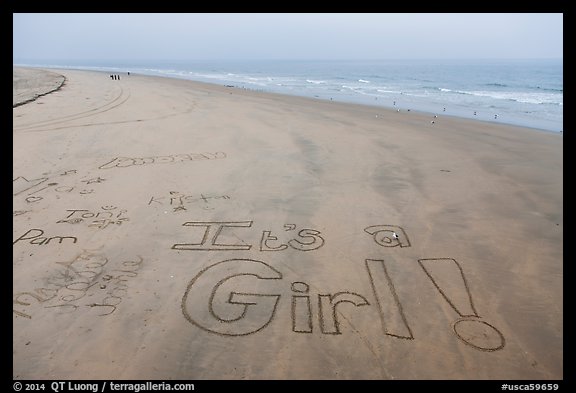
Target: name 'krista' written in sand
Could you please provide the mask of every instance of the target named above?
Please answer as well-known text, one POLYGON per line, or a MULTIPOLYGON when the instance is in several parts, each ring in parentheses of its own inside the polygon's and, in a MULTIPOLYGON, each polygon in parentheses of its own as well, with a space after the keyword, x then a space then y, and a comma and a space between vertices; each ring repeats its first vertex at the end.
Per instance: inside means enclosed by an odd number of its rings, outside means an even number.
POLYGON ((186 211, 187 209, 185 205, 195 204, 199 207, 205 210, 214 210, 214 207, 210 206, 216 201, 226 201, 232 199, 227 195, 205 195, 202 193, 198 195, 190 195, 178 192, 179 191, 170 191, 168 196, 152 196, 147 205, 158 206, 170 206, 174 212, 182 211, 186 211))

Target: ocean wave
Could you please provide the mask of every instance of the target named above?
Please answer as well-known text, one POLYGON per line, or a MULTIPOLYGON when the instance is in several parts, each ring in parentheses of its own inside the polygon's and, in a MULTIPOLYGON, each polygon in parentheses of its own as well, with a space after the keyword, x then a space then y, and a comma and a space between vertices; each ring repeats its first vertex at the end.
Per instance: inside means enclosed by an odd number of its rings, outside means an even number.
POLYGON ((542 104, 563 105, 563 99, 559 94, 543 93, 510 92, 488 91, 462 91, 456 90, 452 93, 490 98, 500 100, 505 100, 514 101, 522 103, 535 104, 542 104))
POLYGON ((377 89, 378 92, 385 93, 390 93, 399 94, 403 93, 401 91, 391 90, 377 89))
MULTIPOLYGON (((528 89, 542 91, 556 92, 563 93, 563 88, 544 87, 536 85, 537 86, 524 85, 528 89)), ((507 84, 501 83, 487 83, 482 86, 507 88, 514 87, 512 86, 507 84)))
POLYGON ((328 82, 321 80, 316 80, 306 79, 306 82, 314 84, 325 84, 328 82))
POLYGON ((270 82, 274 79, 271 77, 251 77, 249 76, 244 78, 248 79, 246 80, 253 81, 261 82, 264 81, 270 82))
POLYGON ((563 93, 563 88, 557 89, 559 88, 545 88, 538 86, 534 87, 531 88, 536 89, 537 89, 541 91, 547 91, 563 93))
POLYGON ((372 83, 370 81, 361 79, 358 79, 358 82, 365 83, 372 83))

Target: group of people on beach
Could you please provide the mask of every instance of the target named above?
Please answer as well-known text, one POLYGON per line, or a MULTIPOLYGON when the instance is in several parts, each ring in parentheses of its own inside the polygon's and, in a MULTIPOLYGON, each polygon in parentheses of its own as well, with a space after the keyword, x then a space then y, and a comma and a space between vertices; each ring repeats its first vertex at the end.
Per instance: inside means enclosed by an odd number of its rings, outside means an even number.
MULTIPOLYGON (((110 78, 113 80, 120 80, 120 75, 112 74, 111 73, 110 78)), ((127 75, 130 75, 130 72, 127 72, 127 75)))

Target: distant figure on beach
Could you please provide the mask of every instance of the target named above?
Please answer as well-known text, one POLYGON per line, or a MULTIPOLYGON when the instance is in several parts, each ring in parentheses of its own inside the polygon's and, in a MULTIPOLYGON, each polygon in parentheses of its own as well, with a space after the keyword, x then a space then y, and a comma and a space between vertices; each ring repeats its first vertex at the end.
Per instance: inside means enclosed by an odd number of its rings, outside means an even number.
POLYGON ((396 105, 396 101, 394 101, 393 103, 394 107, 396 105))
POLYGON ((475 117, 477 114, 477 112, 475 110, 474 113, 475 117))
POLYGON ((445 106, 443 109, 444 113, 446 110, 445 106))
POLYGON ((127 75, 130 75, 130 72, 127 72, 127 75))
POLYGON ((497 119, 498 117, 497 113, 496 115, 495 113, 494 118, 497 119))

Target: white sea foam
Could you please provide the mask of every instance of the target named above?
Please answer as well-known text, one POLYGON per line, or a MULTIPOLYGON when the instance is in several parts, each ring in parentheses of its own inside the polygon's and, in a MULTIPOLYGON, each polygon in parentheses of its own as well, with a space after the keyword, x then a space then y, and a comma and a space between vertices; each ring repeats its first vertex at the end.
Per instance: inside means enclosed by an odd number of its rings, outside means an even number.
POLYGON ((500 100, 507 100, 531 104, 550 104, 563 105, 563 95, 559 94, 547 93, 516 92, 485 91, 455 91, 456 93, 481 97, 485 97, 500 100))
POLYGON ((378 92, 385 93, 399 94, 403 93, 401 91, 391 90, 377 89, 378 92))

